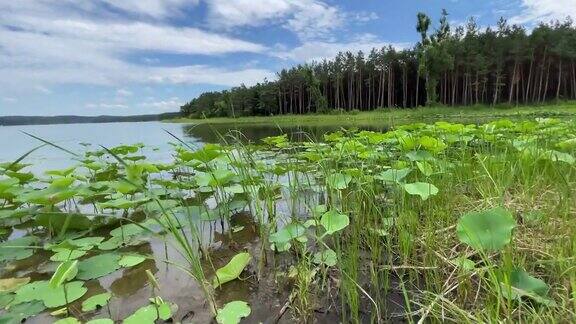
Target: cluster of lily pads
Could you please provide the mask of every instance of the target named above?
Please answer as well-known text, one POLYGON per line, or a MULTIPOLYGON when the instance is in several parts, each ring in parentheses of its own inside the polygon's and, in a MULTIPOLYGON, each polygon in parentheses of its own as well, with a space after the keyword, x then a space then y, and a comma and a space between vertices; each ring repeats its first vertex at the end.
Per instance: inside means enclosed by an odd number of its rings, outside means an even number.
MULTIPOLYGON (((134 314, 122 319, 102 311, 115 296, 110 292, 91 292, 85 284, 126 268, 136 267, 147 260, 163 261, 186 272, 201 286, 207 306, 219 323, 237 323, 252 313, 247 301, 236 300, 219 306, 214 292, 231 281, 238 280, 249 266, 260 280, 272 273, 278 283, 283 280, 293 288, 287 302, 294 317, 309 318, 324 294, 334 292, 341 305, 337 311, 342 320, 356 322, 368 316, 374 323, 397 317, 475 322, 490 321, 506 317, 566 320, 574 319, 574 309, 568 310, 574 299, 565 283, 576 285, 576 274, 571 262, 575 247, 555 241, 533 254, 518 232, 527 232, 547 219, 564 225, 575 213, 572 197, 576 178, 576 124, 572 120, 537 119, 522 121, 500 120, 477 126, 443 122, 432 124, 415 123, 384 132, 344 130, 325 135, 320 141, 291 142, 286 135, 267 138, 254 145, 233 140, 227 144, 207 144, 198 150, 179 139, 174 145, 174 160, 170 163, 154 163, 141 154, 143 145, 127 145, 77 153, 40 138, 41 149, 58 149, 78 162, 64 170, 48 170, 39 176, 27 171, 26 157, 0 164, 0 261, 3 265, 0 282, 0 322, 16 322, 46 312, 63 323, 109 323, 119 320, 129 323, 150 323, 177 318, 178 306, 162 299, 160 286, 151 272, 147 272, 151 295, 134 314), (259 248, 236 253, 222 268, 213 269, 211 256, 215 248, 203 229, 206 224, 216 227, 231 239, 244 228, 232 225, 239 212, 249 212, 258 228, 259 248), (179 264, 150 255, 138 254, 129 249, 153 238, 162 239, 179 251, 186 262, 179 264), (560 197, 554 205, 557 216, 543 214, 550 202, 540 201, 542 211, 525 210, 539 199, 543 189, 560 197), (404 299, 401 313, 388 312, 388 295, 396 290, 404 299), (40 273, 19 267, 35 257, 46 271, 40 273), (276 260, 285 254, 291 262, 289 269, 282 268, 276 260), (514 203, 513 194, 523 195, 526 202, 514 203), (558 285, 553 294, 546 278, 558 285)), ((563 234, 575 238, 571 227, 563 234)))

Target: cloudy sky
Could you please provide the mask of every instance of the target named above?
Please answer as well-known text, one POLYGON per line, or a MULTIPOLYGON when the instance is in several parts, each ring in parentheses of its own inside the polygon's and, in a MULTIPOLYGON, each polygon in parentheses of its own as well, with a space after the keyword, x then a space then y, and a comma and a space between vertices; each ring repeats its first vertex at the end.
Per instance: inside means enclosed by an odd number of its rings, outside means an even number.
POLYGON ((249 85, 267 78, 272 80, 279 69, 315 59, 332 56, 340 50, 365 50, 390 44, 399 48, 412 45, 418 37, 414 29, 416 12, 425 11, 436 19, 442 8, 448 9, 453 24, 460 24, 473 15, 482 26, 493 25, 500 15, 513 22, 531 26, 540 20, 564 19, 567 14, 576 17, 576 0, 262 0, 0 0, 0 115, 52 115, 65 114, 88 115, 123 115, 177 111, 180 105, 206 90, 219 90, 243 83, 249 85))

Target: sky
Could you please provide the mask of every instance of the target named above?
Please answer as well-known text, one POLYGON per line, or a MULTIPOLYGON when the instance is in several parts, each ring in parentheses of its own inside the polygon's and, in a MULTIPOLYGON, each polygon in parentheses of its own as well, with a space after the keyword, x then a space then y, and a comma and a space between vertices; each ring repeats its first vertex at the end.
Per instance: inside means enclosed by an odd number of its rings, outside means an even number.
POLYGON ((415 30, 416 14, 420 11, 428 13, 436 22, 442 9, 447 9, 452 25, 464 24, 469 17, 475 17, 480 26, 492 26, 501 17, 529 28, 540 21, 563 20, 568 15, 576 18, 576 0, 289 0, 0 0, 0 115, 130 115, 178 111, 181 105, 206 91, 221 90, 242 84, 251 85, 265 79, 274 80, 276 71, 301 63, 332 57, 339 51, 368 51, 374 47, 393 46, 399 49, 412 46, 419 38, 415 30))

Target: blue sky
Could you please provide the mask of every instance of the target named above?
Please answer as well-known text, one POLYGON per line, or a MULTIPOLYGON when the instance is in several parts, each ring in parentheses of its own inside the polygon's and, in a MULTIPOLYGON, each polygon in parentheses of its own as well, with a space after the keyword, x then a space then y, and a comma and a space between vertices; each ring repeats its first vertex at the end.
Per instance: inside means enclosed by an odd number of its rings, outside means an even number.
POLYGON ((414 28, 417 11, 428 12, 436 21, 442 8, 448 9, 452 25, 462 24, 471 16, 475 16, 480 26, 492 26, 501 15, 512 22, 532 26, 538 21, 565 18, 567 14, 576 17, 576 0, 410 0, 396 1, 374 0, 85 0, 0 0, 0 115, 54 115, 65 114, 88 115, 125 115, 177 111, 180 105, 207 90, 220 90, 243 83, 250 85, 267 78, 274 79, 276 70, 300 63, 333 56, 339 51, 351 50, 355 51, 390 45, 400 48, 414 45, 418 38, 414 28))

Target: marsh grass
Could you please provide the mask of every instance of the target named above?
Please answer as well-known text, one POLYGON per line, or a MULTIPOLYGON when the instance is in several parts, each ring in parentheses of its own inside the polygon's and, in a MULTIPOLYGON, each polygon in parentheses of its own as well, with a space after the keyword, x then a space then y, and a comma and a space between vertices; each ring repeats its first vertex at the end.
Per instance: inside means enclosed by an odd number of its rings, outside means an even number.
MULTIPOLYGON (((166 169, 172 172, 173 181, 154 182, 150 175, 159 173, 158 167, 117 153, 118 149, 103 148, 117 163, 109 168, 121 170, 108 185, 113 188, 130 188, 121 194, 111 189, 105 192, 110 201, 127 200, 128 207, 121 209, 123 221, 134 222, 129 216, 143 203, 155 202, 157 212, 146 215, 161 227, 162 237, 180 251, 186 264, 164 261, 187 272, 202 287, 210 311, 215 315, 218 309, 214 289, 207 274, 215 272, 210 247, 204 245, 199 223, 218 224, 232 245, 234 237, 231 223, 238 211, 248 209, 254 220, 259 239, 253 266, 259 281, 272 274, 280 289, 287 283, 292 288, 288 302, 292 316, 302 322, 314 322, 318 309, 335 311, 342 322, 383 322, 401 319, 411 323, 446 322, 469 323, 492 322, 573 322, 576 318, 576 232, 574 195, 576 186, 576 124, 571 120, 538 119, 521 121, 501 120, 477 126, 439 122, 435 124, 416 123, 398 127, 386 133, 342 130, 320 138, 291 143, 286 136, 269 137, 260 143, 249 143, 239 132, 220 136, 224 144, 194 148, 170 133, 178 142, 173 165, 166 169), (464 217, 470 213, 490 211, 499 206, 514 224, 507 231, 491 223, 460 231, 464 217), (290 268, 282 268, 277 261, 281 255, 289 255, 290 268), (471 238, 487 232, 482 243, 471 238), (167 203, 172 200, 178 201, 176 208, 167 203)), ((58 202, 70 212, 78 201, 72 198, 58 202)), ((95 212, 103 213, 105 208, 93 202, 95 212)), ((27 202, 18 208, 35 205, 27 202)))

